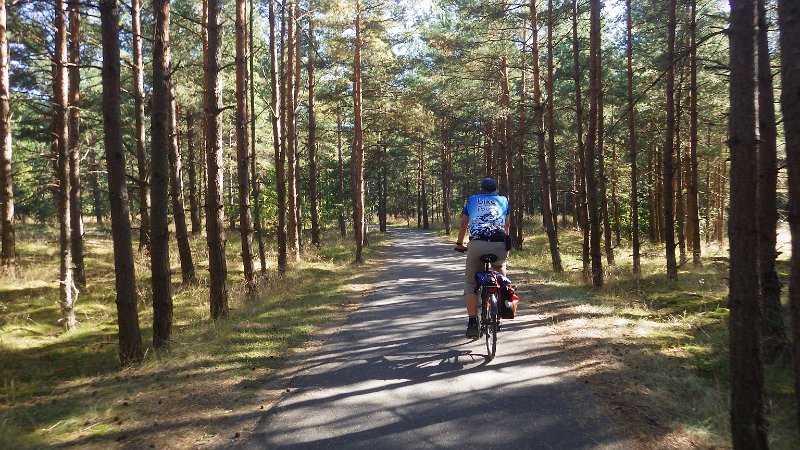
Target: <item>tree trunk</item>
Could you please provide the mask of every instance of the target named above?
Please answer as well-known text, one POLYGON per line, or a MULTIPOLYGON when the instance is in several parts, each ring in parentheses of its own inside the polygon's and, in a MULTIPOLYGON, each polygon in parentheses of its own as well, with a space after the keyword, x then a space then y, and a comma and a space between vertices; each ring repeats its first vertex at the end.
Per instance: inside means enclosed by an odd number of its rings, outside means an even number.
POLYGON ((68 71, 69 83, 69 91, 68 95, 69 107, 68 112, 69 130, 68 143, 70 187, 69 199, 70 203, 71 239, 75 284, 82 289, 86 287, 86 279, 84 267, 84 228, 82 211, 80 167, 81 158, 79 146, 80 116, 80 5, 76 0, 68 2, 69 16, 69 32, 68 55, 69 67, 68 71))
POLYGON ((338 210, 338 220, 341 238, 346 237, 345 202, 344 189, 344 174, 342 148, 342 126, 341 107, 339 99, 337 98, 336 112, 337 114, 337 153, 338 171, 337 188, 339 205, 338 210))
MULTIPOLYGON (((513 194, 515 190, 515 186, 513 160, 513 148, 512 139, 510 139, 510 121, 508 116, 510 112, 510 99, 508 73, 508 60, 506 54, 501 57, 500 73, 501 77, 501 92, 500 107, 503 112, 500 121, 501 125, 498 129, 499 139, 502 149, 500 153, 502 160, 501 167, 500 192, 508 196, 509 200, 513 200, 513 194), (505 188, 503 181, 505 178, 505 188)), ((516 224, 512 222, 510 227, 512 237, 516 231, 516 224)))
POLYGON ((171 97, 169 75, 171 61, 169 36, 170 18, 170 0, 153 0, 153 9, 155 26, 153 48, 153 85, 151 131, 152 210, 151 215, 151 263, 153 302, 153 345, 157 348, 168 346, 171 338, 173 309, 172 302, 168 218, 169 159, 170 145, 169 139, 170 125, 170 101, 171 97))
POLYGON ((308 83, 308 142, 309 176, 310 201, 311 205, 311 235, 312 245, 317 247, 321 246, 320 231, 317 154, 316 129, 315 90, 316 83, 314 70, 316 49, 316 43, 314 33, 314 9, 312 1, 309 1, 308 10, 308 59, 307 63, 308 83))
MULTIPOLYGON (((604 124, 604 96, 602 84, 602 80, 598 80, 598 97, 597 101, 598 105, 597 126, 597 156, 601 215, 604 243, 604 248, 608 265, 614 265, 615 261, 611 233, 611 225, 610 223, 607 190, 607 179, 605 167, 604 124)), ((598 77, 602 76, 600 57, 598 53, 597 71, 598 70, 598 77)), ((600 51, 598 44, 598 52, 600 51)))
POLYGON ((197 161, 196 157, 193 115, 189 113, 186 114, 187 128, 188 154, 188 160, 187 164, 189 183, 189 197, 190 211, 191 233, 195 235, 199 234, 202 230, 198 193, 196 167, 197 161))
POLYGON ((452 189, 451 185, 452 181, 452 151, 450 146, 451 142, 450 137, 450 127, 447 126, 447 119, 443 119, 441 125, 441 160, 442 176, 442 218, 446 234, 450 236, 451 230, 451 194, 452 189))
POLYGON ((354 137, 351 158, 353 194, 354 199, 355 239, 356 245, 355 260, 360 263, 363 259, 363 247, 366 237, 364 185, 364 151, 362 110, 363 112, 362 97, 362 48, 363 44, 362 25, 362 8, 360 0, 356 0, 353 78, 354 137))
POLYGON ((684 182, 683 184, 684 163, 682 153, 681 132, 683 131, 681 118, 683 109, 682 101, 683 79, 683 74, 681 69, 681 76, 679 77, 675 108, 676 112, 674 140, 674 176, 675 190, 674 194, 675 204, 675 217, 676 233, 678 241, 679 257, 679 265, 683 266, 687 260, 686 252, 685 213, 683 193, 684 182))
MULTIPOLYGON (((631 0, 626 0, 626 47, 627 69, 627 107, 630 162, 631 212, 632 251, 633 265, 633 274, 638 278, 641 274, 639 230, 638 201, 638 186, 637 151, 635 115, 635 109, 633 97, 633 69, 632 65, 633 53, 633 41, 631 11, 631 0)), ((651 190, 649 184, 648 186, 648 194, 651 190)), ((652 224, 652 214, 649 219, 652 224)))
POLYGON ((699 188, 698 181, 698 161, 697 157, 698 141, 697 77, 696 32, 696 14, 697 0, 691 0, 690 45, 690 158, 689 162, 691 170, 688 197, 689 220, 692 230, 691 237, 693 266, 698 267, 702 265, 701 257, 699 203, 698 192, 699 188))
POLYGON ((69 198, 70 188, 68 138, 68 91, 66 4, 65 0, 56 0, 54 56, 53 102, 54 116, 53 121, 54 141, 57 157, 57 173, 59 182, 58 197, 58 213, 60 228, 60 298, 61 320, 64 330, 72 330, 76 325, 76 319, 74 309, 77 293, 74 283, 71 238, 71 212, 69 198))
POLYGON ((150 177, 145 149, 146 144, 145 129, 144 68, 142 49, 142 42, 141 19, 142 0, 132 0, 131 9, 132 14, 133 60, 133 92, 135 108, 135 131, 137 165, 139 178, 138 183, 140 227, 139 240, 139 250, 150 251, 150 211, 151 207, 150 186, 150 177))
MULTIPOLYGON (((791 274, 789 285, 789 299, 793 332, 795 374, 800 374, 800 340, 800 210, 800 140, 800 78, 800 5, 796 2, 785 0, 778 0, 778 20, 780 32, 781 64, 781 105, 784 124, 788 172, 789 202, 790 207, 789 216, 792 238, 791 274)), ((800 401, 800 376, 795 376, 795 394, 800 401)))
POLYGON ((725 220, 725 211, 727 192, 727 182, 728 172, 727 163, 724 159, 721 163, 720 180, 720 185, 718 193, 718 202, 717 223, 718 231, 717 240, 720 245, 722 244, 726 227, 725 220))
POLYGON ((675 232, 673 208, 673 164, 675 119, 674 92, 675 36, 676 24, 676 0, 669 0, 669 9, 667 61, 666 90, 666 113, 667 117, 665 145, 663 151, 663 168, 662 172, 663 182, 663 193, 662 197, 664 218, 664 235, 667 275, 669 279, 677 279, 677 266, 675 252, 675 232))
POLYGON ((576 205, 576 218, 583 232, 582 259, 584 281, 588 283, 591 279, 590 272, 590 228, 587 222, 587 192, 585 171, 586 167, 583 137, 583 110, 581 86, 580 80, 581 72, 579 61, 579 53, 577 29, 577 22, 579 11, 579 4, 577 0, 573 0, 572 9, 572 35, 573 57, 573 69, 575 92, 576 120, 577 130, 577 142, 576 187, 578 193, 576 205))
POLYGON ((299 6, 299 0, 294 3, 295 31, 295 73, 294 77, 293 102, 295 109, 295 135, 293 152, 294 154, 294 188, 296 200, 295 203, 295 222, 297 239, 296 254, 296 258, 300 260, 300 253, 304 247, 303 236, 302 205, 302 196, 300 188, 300 177, 301 173, 299 151, 299 129, 297 125, 298 119, 298 112, 301 104, 300 97, 300 88, 302 83, 301 74, 301 65, 302 54, 301 50, 302 40, 302 32, 300 24, 301 18, 299 6))
POLYGON ((209 282, 211 319, 226 318, 229 313, 227 285, 227 264, 225 251, 226 243, 224 232, 225 220, 222 193, 222 179, 223 151, 220 131, 223 106, 222 101, 222 84, 220 67, 222 52, 222 22, 221 18, 222 0, 208 0, 208 20, 207 24, 208 48, 205 70, 207 83, 205 87, 205 108, 207 127, 206 153, 208 176, 208 186, 206 203, 207 211, 207 241, 209 256, 210 281, 209 282))
MULTIPOLYGON (((92 169, 89 175, 89 179, 93 200, 93 209, 96 222, 99 225, 103 224, 101 197, 99 182, 99 164, 96 153, 94 149, 89 149, 88 156, 92 169)), ((130 224, 130 217, 128 217, 129 226, 130 224)), ((126 212, 128 209, 127 204, 126 206, 126 212)))
POLYGON ((119 348, 118 355, 123 366, 143 359, 143 353, 137 306, 137 293, 131 237, 131 227, 129 218, 127 189, 125 179, 125 154, 122 143, 122 125, 120 107, 120 54, 118 6, 116 0, 100 0, 100 8, 103 60, 102 80, 103 88, 103 111, 104 139, 112 220, 112 235, 114 255, 117 319, 119 334, 119 348))
POLYGON ((276 176, 278 223, 276 231, 278 247, 278 273, 283 276, 286 272, 287 260, 286 197, 284 169, 285 165, 283 122, 284 114, 284 107, 283 94, 278 82, 279 63, 277 49, 276 35, 275 0, 269 0, 270 53, 271 119, 276 176))
MULTIPOLYGON (((553 270, 557 272, 563 271, 555 222, 557 217, 553 212, 553 204, 557 201, 552 196, 550 181, 549 169, 546 159, 546 151, 550 150, 545 145, 545 135, 540 83, 538 32, 537 8, 534 0, 530 5, 532 40, 532 46, 533 96, 535 116, 534 120, 537 138, 538 160, 540 178, 542 206, 542 218, 545 230, 547 234, 553 270)), ((552 129, 552 99, 548 97, 548 117, 549 125, 552 129)), ((548 90, 552 88, 551 84, 551 68, 548 66, 548 90)), ((547 95, 553 95, 550 91, 547 95)))
POLYGON ((248 95, 247 62, 247 21, 246 0, 237 0, 235 25, 236 31, 236 109, 235 116, 238 194, 240 223, 239 229, 241 238, 242 251, 241 255, 245 282, 245 288, 248 298, 254 299, 255 291, 253 242, 253 231, 250 202, 250 151, 248 139, 248 108, 247 99, 248 95))
POLYGON ((547 92, 546 111, 546 126, 548 135, 547 146, 547 151, 549 183, 551 206, 552 221, 556 236, 557 242, 558 220, 558 215, 557 206, 558 202, 557 187, 556 162, 555 143, 554 112, 554 76, 553 47, 553 30, 554 26, 553 17, 553 0, 548 0, 548 13, 547 20, 548 24, 547 45, 547 78, 545 86, 547 92))
POLYGON ((778 216, 776 197, 778 172, 776 149, 777 132, 774 105, 773 80, 771 71, 765 1, 758 0, 758 45, 757 49, 758 95, 758 125, 759 129, 758 162, 758 196, 759 264, 763 325, 762 331, 764 339, 762 345, 766 362, 771 363, 780 358, 784 363, 791 361, 791 344, 787 338, 783 320, 783 309, 781 303, 781 285, 776 268, 776 231, 778 216))
MULTIPOLYGON (((206 104, 207 96, 204 91, 203 100, 203 111, 201 117, 201 126, 202 150, 200 151, 201 167, 201 180, 199 192, 201 209, 199 214, 202 216, 208 212, 208 199, 209 195, 208 182, 208 168, 206 151, 208 143, 208 127, 207 114, 208 108, 206 104)), ((202 63, 203 65, 203 90, 209 84, 207 69, 209 53, 208 42, 208 16, 209 12, 208 5, 208 0, 202 0, 201 29, 201 36, 203 55, 202 63)), ((205 218, 207 224, 208 220, 207 214, 205 218)))
POLYGON ((296 53, 295 49, 296 41, 295 35, 296 29, 295 23, 297 19, 294 6, 297 0, 289 1, 288 10, 286 48, 286 83, 284 99, 286 106, 286 150, 287 161, 286 166, 287 200, 288 218, 287 222, 288 242, 288 248, 293 261, 299 261, 299 237, 297 231, 297 214, 298 202, 296 165, 295 161, 297 157, 295 142, 297 138, 296 127, 296 108, 294 92, 295 84, 301 82, 295 78, 295 64, 301 64, 295 57, 296 53))
POLYGON ((170 175, 170 187, 172 202, 172 210, 174 221, 176 238, 178 249, 183 283, 192 283, 196 281, 195 271, 189 241, 189 234, 186 222, 182 168, 178 123, 178 114, 174 92, 174 88, 170 85, 170 138, 169 153, 170 175))
POLYGON ((422 227, 425 231, 430 229, 429 218, 429 209, 427 187, 427 182, 425 170, 426 166, 425 159, 425 145, 424 140, 420 142, 419 152, 420 166, 421 205, 422 215, 422 227))
POLYGON ((729 325, 731 380, 730 412, 733 449, 768 449, 767 425, 764 413, 763 373, 760 351, 760 321, 758 269, 758 222, 753 210, 757 203, 758 173, 752 168, 757 167, 757 111, 755 102, 756 84, 755 54, 756 50, 756 0, 731 0, 730 49, 730 104, 737 106, 730 110, 731 197, 729 239, 730 250, 729 289, 730 314, 729 325))
POLYGON ((388 178, 387 173, 388 169, 387 146, 384 142, 380 145, 382 147, 379 182, 379 228, 380 232, 385 233, 387 230, 388 214, 387 210, 388 198, 388 178))
POLYGON ((255 16, 254 12, 255 8, 254 0, 250 0, 249 11, 249 26, 248 30, 249 34, 249 90, 250 100, 249 104, 250 110, 250 157, 251 183, 253 192, 254 212, 254 228, 258 243, 258 247, 260 266, 260 272, 262 276, 266 276, 266 259, 261 214, 260 191, 258 179, 258 173, 256 153, 256 121, 257 117, 255 111, 255 90, 254 81, 255 77, 254 64, 254 34, 255 16))
POLYGON ((12 178, 12 139, 10 119, 10 110, 9 55, 6 28, 7 18, 5 0, 1 0, 0 5, 0 146, 0 207, 0 225, 2 229, 2 246, 1 257, 2 273, 13 279, 16 275, 15 225, 14 218, 14 200, 12 178))
POLYGON ((592 279, 592 284, 595 289, 600 289, 603 284, 600 217, 597 199, 598 192, 596 182, 595 154, 598 144, 600 113, 599 109, 601 92, 600 39, 600 0, 590 0, 590 79, 589 91, 590 101, 589 126, 587 138, 586 153, 584 160, 584 168, 590 236, 590 244, 592 279))
MULTIPOLYGON (((520 56, 520 96, 518 104, 518 112, 519 120, 518 124, 516 160, 514 163, 518 169, 516 173, 516 188, 509 198, 511 209, 512 232, 511 237, 514 249, 523 249, 523 222, 525 206, 524 201, 525 187, 525 169, 524 164, 525 160, 527 125, 528 120, 526 112, 527 95, 526 72, 526 53, 525 42, 527 41, 526 28, 523 27, 523 41, 520 56)), ((531 0, 532 18, 532 27, 537 27, 535 0, 531 0)), ((536 52, 538 55, 538 43, 534 32, 534 40, 537 46, 536 52)), ((534 63, 538 67, 538 59, 534 63)))

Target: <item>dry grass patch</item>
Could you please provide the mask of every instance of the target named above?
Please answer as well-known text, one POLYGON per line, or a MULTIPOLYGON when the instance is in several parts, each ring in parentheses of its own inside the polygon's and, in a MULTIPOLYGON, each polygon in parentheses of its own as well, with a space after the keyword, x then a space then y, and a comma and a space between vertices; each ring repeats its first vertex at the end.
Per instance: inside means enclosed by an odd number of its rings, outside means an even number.
MULTIPOLYGON (((308 350, 313 334, 346 316, 366 294, 376 273, 385 237, 374 234, 366 254, 371 262, 364 265, 352 265, 352 244, 331 236, 303 262, 293 265, 285 279, 278 279, 270 267, 270 276, 261 283, 257 301, 245 302, 241 286, 241 266, 230 264, 231 317, 213 323, 209 318, 204 239, 192 239, 199 284, 191 285, 174 284, 175 322, 172 350, 156 354, 150 348, 142 364, 120 370, 116 356, 116 333, 111 253, 93 249, 87 264, 88 289, 76 306, 80 322, 78 329, 64 334, 58 326, 57 285, 47 280, 57 278, 58 261, 39 258, 53 244, 51 232, 43 229, 40 238, 21 240, 21 279, 0 281, 0 374, 4 382, 0 391, 0 448, 25 448, 59 446, 74 448, 108 448, 116 445, 129 448, 186 448, 229 444, 243 434, 283 392, 283 379, 297 367, 296 355, 308 350)), ((137 259, 140 295, 139 309, 144 344, 150 343, 152 316, 146 258, 137 259)), ((89 240, 92 249, 110 248, 110 240, 104 230, 92 230, 89 240)), ((234 233, 229 233, 229 261, 233 262, 239 246, 234 233)), ((173 280, 180 280, 177 252, 173 251, 173 280)))
MULTIPOLYGON (((579 375, 615 419, 622 423, 622 429, 643 448, 710 448, 729 447, 728 385, 729 371, 727 332, 727 257, 724 248, 704 247, 705 265, 701 268, 691 268, 691 262, 681 267, 677 283, 666 279, 661 247, 647 245, 643 247, 642 276, 638 280, 631 276, 630 249, 616 248, 617 265, 606 269, 606 286, 598 293, 584 286, 580 272, 580 235, 569 230, 560 232, 565 273, 555 275, 550 269, 550 259, 546 238, 539 234, 527 238, 526 249, 512 257, 510 268, 524 298, 530 300, 533 308, 551 319, 553 330, 567 349, 579 375)), ((795 408, 790 369, 769 365, 765 370, 771 447, 776 448, 799 448, 800 441, 794 420, 795 408)))

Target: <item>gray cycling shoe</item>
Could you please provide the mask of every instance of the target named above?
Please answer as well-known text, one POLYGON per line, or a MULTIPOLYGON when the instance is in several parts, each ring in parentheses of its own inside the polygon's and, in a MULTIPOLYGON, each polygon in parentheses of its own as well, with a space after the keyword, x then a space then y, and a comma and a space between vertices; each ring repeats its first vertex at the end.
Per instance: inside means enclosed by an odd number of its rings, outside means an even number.
POLYGON ((477 322, 469 322, 468 325, 466 332, 466 337, 472 339, 478 339, 479 337, 479 327, 477 322))

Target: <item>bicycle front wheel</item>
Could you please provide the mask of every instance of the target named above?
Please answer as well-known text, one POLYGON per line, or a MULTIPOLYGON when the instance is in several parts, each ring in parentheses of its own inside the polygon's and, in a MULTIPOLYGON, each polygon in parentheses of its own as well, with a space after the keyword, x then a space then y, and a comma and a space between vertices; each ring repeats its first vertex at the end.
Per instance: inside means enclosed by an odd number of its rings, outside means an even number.
POLYGON ((489 359, 493 359, 496 353, 497 334, 499 327, 499 321, 497 299, 496 294, 490 294, 487 300, 484 314, 486 314, 487 321, 486 326, 486 342, 487 352, 489 359))

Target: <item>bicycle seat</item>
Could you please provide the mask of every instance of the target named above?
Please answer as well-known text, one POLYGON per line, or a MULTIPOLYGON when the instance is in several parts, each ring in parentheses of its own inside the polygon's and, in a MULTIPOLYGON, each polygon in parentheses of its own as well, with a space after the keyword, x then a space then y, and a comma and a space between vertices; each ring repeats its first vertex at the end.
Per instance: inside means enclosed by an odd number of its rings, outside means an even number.
POLYGON ((493 263, 497 261, 498 260, 498 256, 494 254, 485 254, 480 256, 480 260, 485 263, 493 263))

